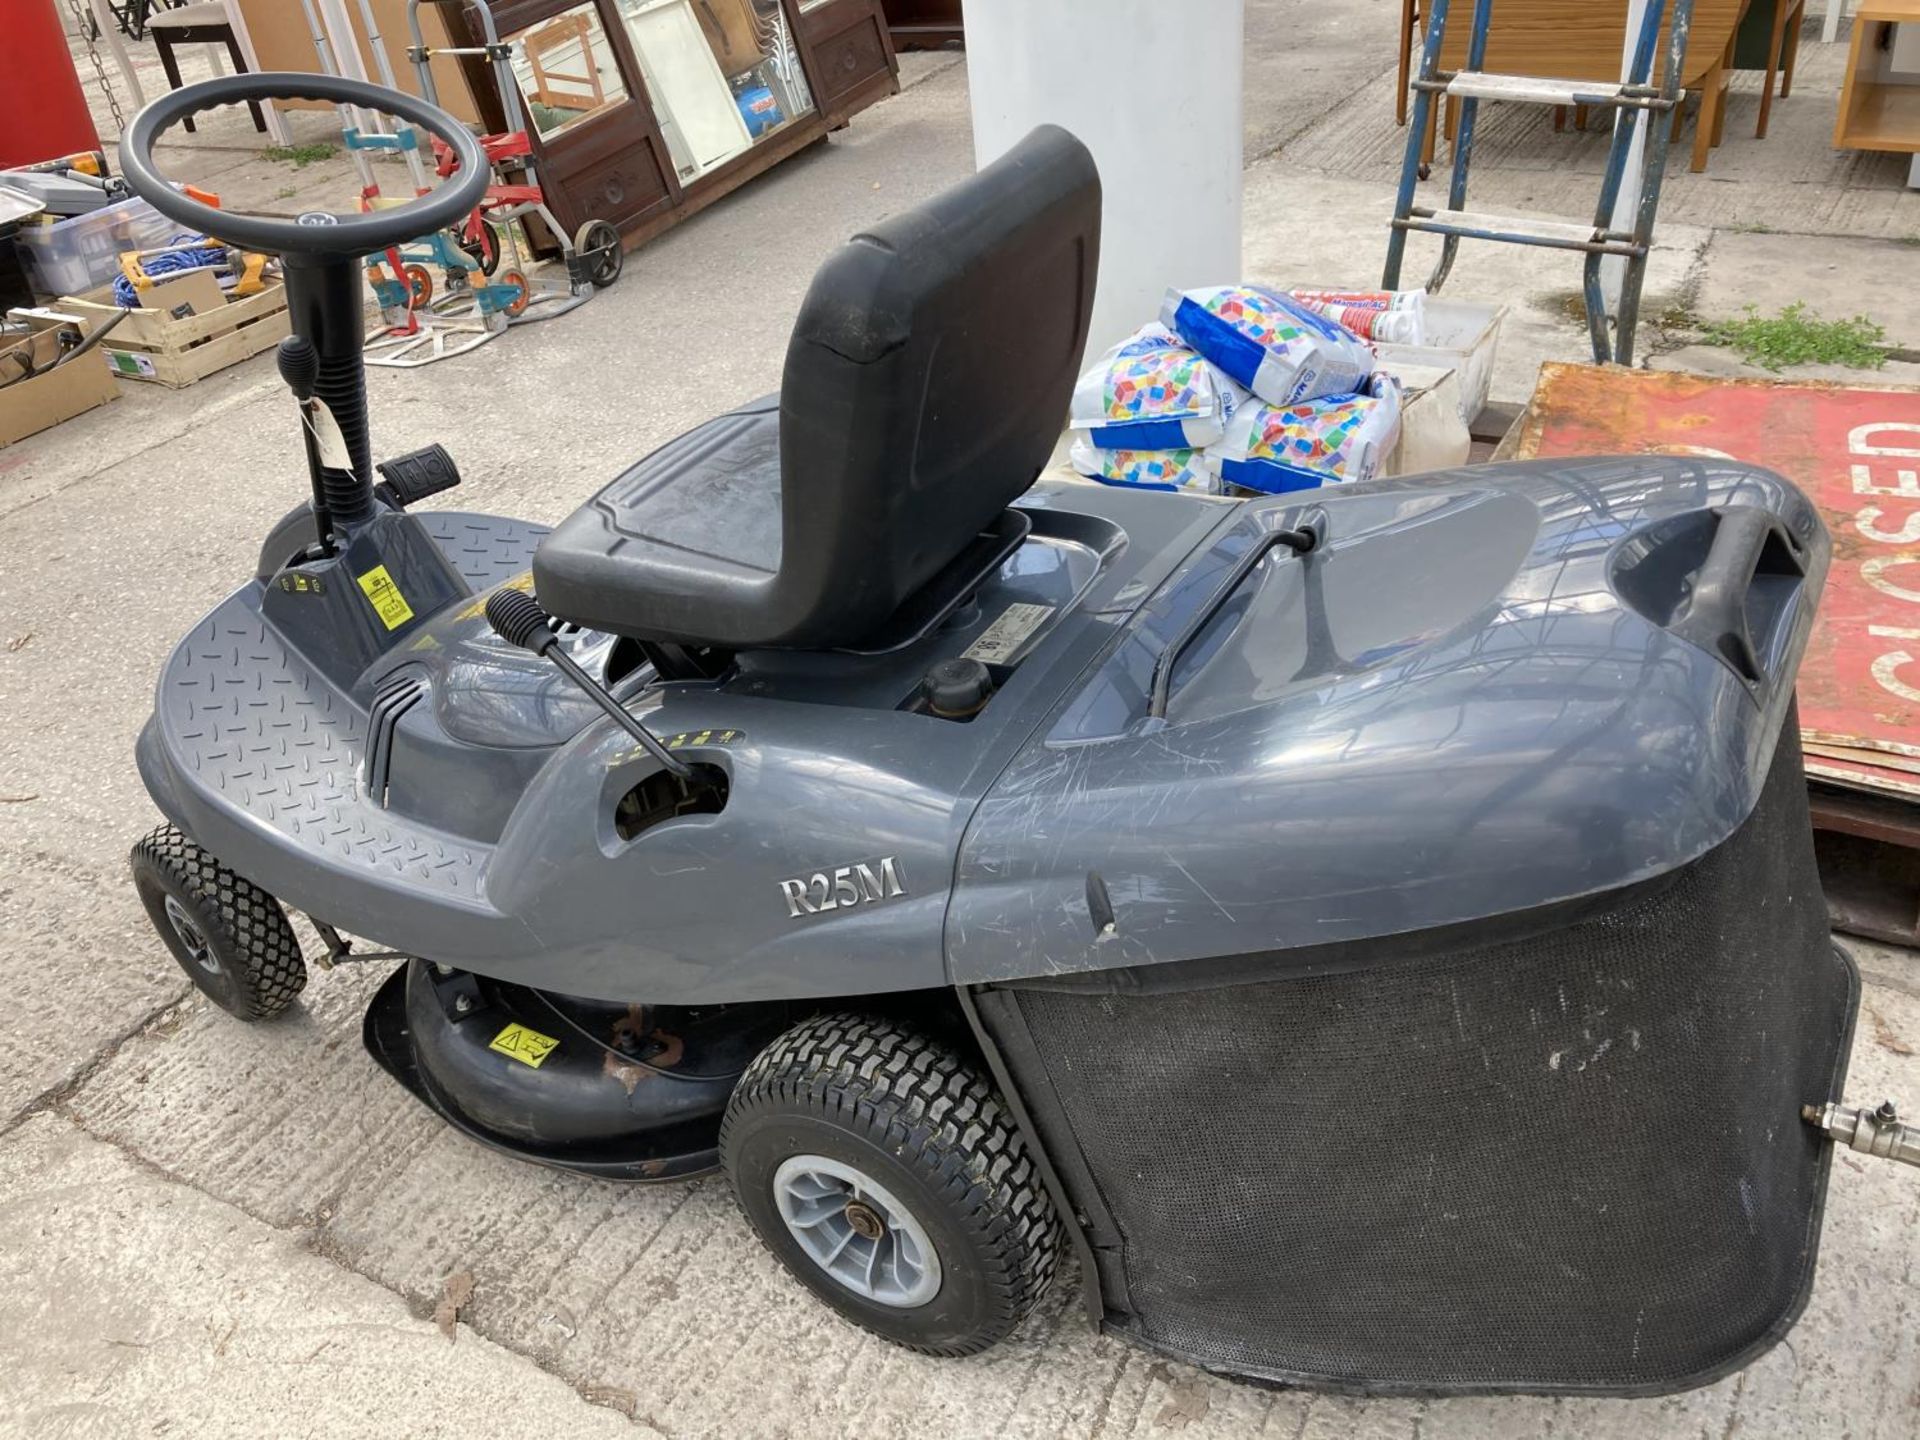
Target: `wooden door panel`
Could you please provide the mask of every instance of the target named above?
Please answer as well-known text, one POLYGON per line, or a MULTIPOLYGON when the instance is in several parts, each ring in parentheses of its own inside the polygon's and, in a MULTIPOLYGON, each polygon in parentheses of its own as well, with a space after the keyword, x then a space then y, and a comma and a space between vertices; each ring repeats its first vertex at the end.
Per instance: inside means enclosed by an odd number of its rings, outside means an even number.
MULTIPOLYGON (((605 219, 624 232, 632 230, 645 216, 676 203, 680 191, 620 17, 611 0, 591 0, 591 9, 626 95, 544 137, 529 116, 529 130, 546 200, 570 235, 589 219, 605 219)), ((509 39, 580 8, 582 0, 511 0, 496 10, 496 23, 502 39, 509 39)))
POLYGON ((897 88, 895 56, 878 0, 830 0, 797 16, 795 31, 818 108, 829 120, 849 114, 876 91, 887 92, 897 88))
POLYGON ((559 174, 563 203, 553 207, 571 233, 588 219, 604 219, 625 230, 656 207, 673 203, 675 193, 669 182, 663 146, 631 124, 596 124, 606 115, 580 127, 581 135, 566 134, 552 169, 559 174))

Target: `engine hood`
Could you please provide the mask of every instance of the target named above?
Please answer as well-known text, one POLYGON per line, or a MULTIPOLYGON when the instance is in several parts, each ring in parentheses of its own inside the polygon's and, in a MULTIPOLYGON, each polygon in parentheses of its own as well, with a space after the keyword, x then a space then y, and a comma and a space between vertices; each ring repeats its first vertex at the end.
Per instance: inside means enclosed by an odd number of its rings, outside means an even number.
POLYGON ((1827 566, 1828 542, 1810 503, 1776 474, 1733 464, 1662 456, 1482 467, 1239 506, 1146 603, 1100 663, 1013 760, 977 810, 962 847, 945 936, 953 981, 976 983, 1352 941, 1525 911, 1654 877, 1699 857, 1745 820, 1762 786, 1827 566), (1324 538, 1306 557, 1276 550, 1222 599, 1230 571, 1264 532, 1308 523, 1324 538), (1155 668, 1189 631, 1173 668, 1164 718, 1148 714, 1155 668), (1748 655, 1705 622, 1710 607, 1752 633, 1748 655), (1719 582, 1739 569, 1738 594, 1719 582))

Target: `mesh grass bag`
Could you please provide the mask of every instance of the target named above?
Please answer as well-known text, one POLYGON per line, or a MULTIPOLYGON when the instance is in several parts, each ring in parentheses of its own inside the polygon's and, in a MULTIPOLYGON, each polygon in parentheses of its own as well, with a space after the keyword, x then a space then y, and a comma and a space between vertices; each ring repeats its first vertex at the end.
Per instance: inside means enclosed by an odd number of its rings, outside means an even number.
POLYGON ((1369 346, 1345 328, 1302 303, 1258 286, 1235 285, 1168 292, 1162 308, 1161 322, 1232 380, 1269 405, 1284 405, 1358 391, 1372 372, 1373 358, 1369 346))

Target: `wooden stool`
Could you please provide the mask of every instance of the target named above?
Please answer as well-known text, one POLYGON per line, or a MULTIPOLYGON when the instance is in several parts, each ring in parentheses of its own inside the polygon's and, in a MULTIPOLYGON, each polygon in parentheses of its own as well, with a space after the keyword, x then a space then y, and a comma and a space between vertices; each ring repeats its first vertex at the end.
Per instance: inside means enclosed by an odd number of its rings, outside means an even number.
MULTIPOLYGON (((236 40, 225 6, 218 0, 203 0, 154 15, 147 21, 147 33, 154 42, 170 89, 178 91, 182 83, 173 51, 177 44, 225 44, 236 73, 246 73, 248 68, 236 40)), ((264 133, 267 127, 258 102, 247 102, 256 129, 264 133)), ((194 121, 189 117, 181 122, 188 133, 195 133, 194 121)))

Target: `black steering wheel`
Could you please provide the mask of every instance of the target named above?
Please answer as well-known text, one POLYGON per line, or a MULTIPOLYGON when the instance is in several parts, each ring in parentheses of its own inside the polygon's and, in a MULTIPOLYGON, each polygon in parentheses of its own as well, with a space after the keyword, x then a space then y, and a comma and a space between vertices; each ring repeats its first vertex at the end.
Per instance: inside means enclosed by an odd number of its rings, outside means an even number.
POLYGON ((290 72, 255 72, 210 79, 161 96, 137 113, 120 146, 120 165, 130 187, 163 215, 181 225, 247 249, 280 255, 361 256, 415 240, 461 221, 483 198, 492 174, 481 145, 462 123, 439 107, 396 90, 337 77, 290 72), (394 207, 355 215, 309 210, 289 220, 237 213, 206 205, 180 192, 159 173, 152 158, 153 144, 165 130, 199 112, 222 105, 275 99, 307 99, 350 105, 389 114, 423 128, 450 145, 460 163, 452 178, 429 193, 394 207))

